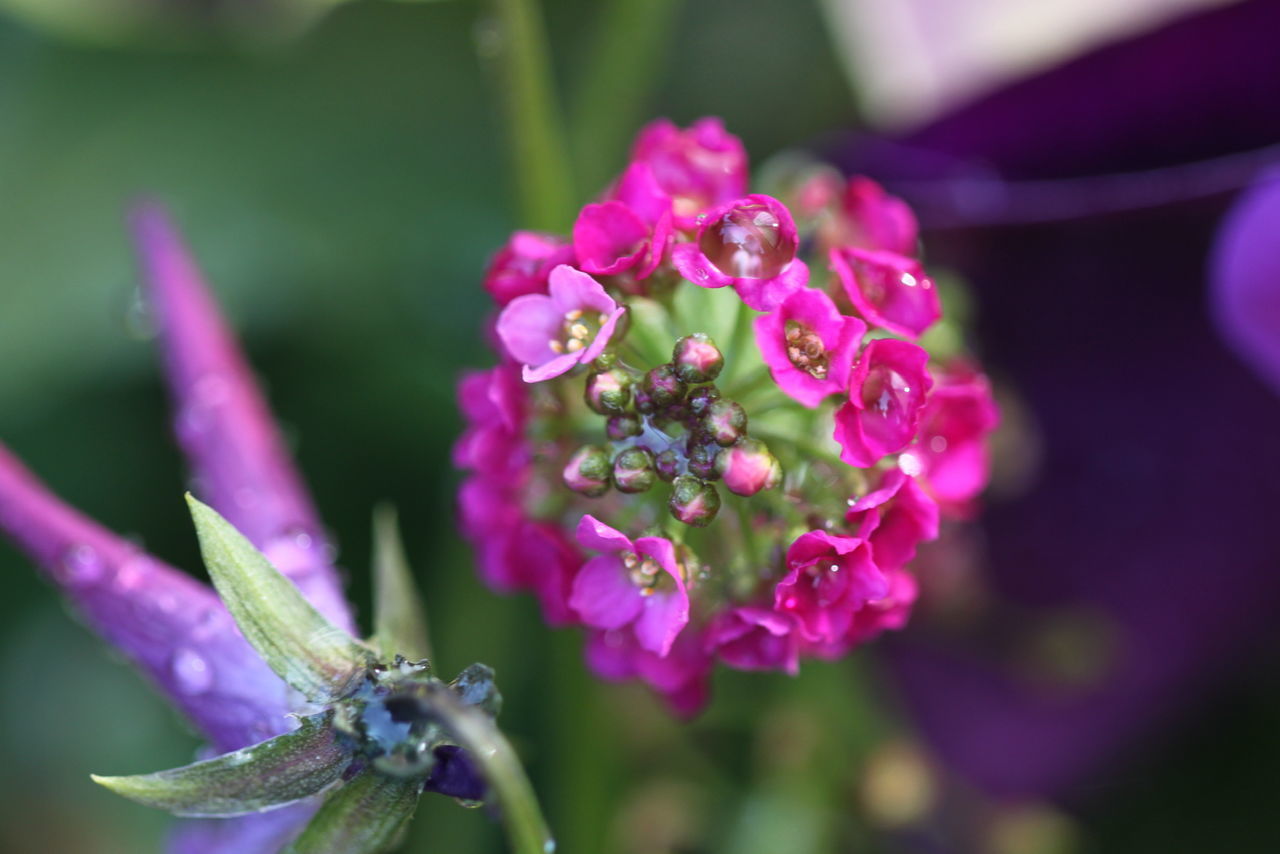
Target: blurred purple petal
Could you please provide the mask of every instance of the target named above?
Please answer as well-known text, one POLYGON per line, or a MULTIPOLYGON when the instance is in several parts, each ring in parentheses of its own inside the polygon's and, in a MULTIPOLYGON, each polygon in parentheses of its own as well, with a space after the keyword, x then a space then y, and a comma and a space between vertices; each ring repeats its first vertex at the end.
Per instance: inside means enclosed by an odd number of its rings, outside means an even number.
POLYGON ((243 639, 215 593, 204 584, 150 556, 76 512, 52 495, 0 444, 0 526, 32 560, 41 566, 66 599, 95 631, 137 665, 157 687, 219 750, 235 749, 290 730, 288 690, 243 639))
POLYGON ((249 368, 172 222, 160 206, 146 203, 135 210, 132 221, 144 279, 158 321, 175 408, 175 429, 198 483, 196 491, 271 559, 330 621, 351 632, 355 629, 320 521, 296 471, 249 368))
POLYGON ((177 825, 169 840, 168 852, 175 854, 276 854, 299 832, 318 807, 319 799, 307 801, 264 813, 229 819, 186 820, 177 825))

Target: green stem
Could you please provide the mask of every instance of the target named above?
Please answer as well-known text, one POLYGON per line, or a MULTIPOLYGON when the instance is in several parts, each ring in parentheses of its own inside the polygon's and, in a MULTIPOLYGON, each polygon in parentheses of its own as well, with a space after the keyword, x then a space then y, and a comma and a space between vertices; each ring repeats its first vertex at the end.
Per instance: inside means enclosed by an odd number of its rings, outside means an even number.
POLYGON ((552 854, 555 850, 555 843, 543 817, 536 797, 515 751, 490 718, 476 709, 462 705, 448 690, 441 690, 434 699, 449 731, 480 765, 485 779, 497 800, 513 854, 552 854))
POLYGON ((498 52, 499 86, 508 123, 508 131, 518 190, 522 224, 526 227, 552 231, 565 230, 572 218, 574 194, 567 147, 553 84, 546 32, 537 0, 494 0, 500 31, 500 48, 498 52))
POLYGON ((741 372, 743 364, 747 361, 744 357, 746 347, 750 344, 752 337, 752 329, 755 313, 743 302, 739 302, 738 308, 727 351, 725 355, 728 377, 721 381, 726 387, 731 387, 741 372))
POLYGON ((594 188, 603 185, 620 166, 629 137, 636 130, 646 110, 655 74, 665 59, 667 39, 680 0, 606 0, 599 3, 599 21, 590 40, 591 49, 571 101, 571 130, 578 176, 584 186, 594 188))

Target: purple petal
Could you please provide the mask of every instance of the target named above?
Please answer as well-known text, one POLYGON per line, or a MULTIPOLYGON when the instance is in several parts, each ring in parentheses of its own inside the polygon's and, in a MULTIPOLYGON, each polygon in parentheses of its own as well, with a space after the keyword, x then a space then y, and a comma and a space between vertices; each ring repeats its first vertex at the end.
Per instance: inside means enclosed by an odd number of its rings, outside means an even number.
POLYGON ((208 586, 155 559, 81 515, 51 494, 0 444, 0 526, 32 560, 45 569, 48 576, 91 628, 138 666, 166 697, 220 750, 235 749, 289 730, 286 714, 291 708, 287 689, 242 638, 219 599, 208 586))
POLYGON ((528 294, 513 299, 502 311, 497 320, 496 331, 508 354, 516 361, 533 366, 541 365, 553 359, 556 355, 549 344, 560 337, 564 314, 549 297, 539 294, 528 294))
POLYGON ((681 631, 689 623, 689 602, 686 592, 682 588, 675 591, 653 594, 643 599, 643 609, 635 625, 635 633, 641 647, 664 657, 669 653, 674 642, 681 631))
POLYGON ((635 546, 630 539, 622 533, 597 519, 593 515, 588 514, 583 516, 578 525, 576 535, 578 543, 585 548, 606 552, 631 551, 635 550, 635 546))
POLYGON ((320 799, 313 799, 268 812, 228 819, 183 820, 175 829, 169 840, 167 850, 172 854, 224 854, 229 851, 238 854, 276 854, 292 839, 311 818, 320 803, 320 799))
POLYGON ((583 566, 574 580, 569 604, 582 618, 586 625, 602 629, 617 629, 630 623, 641 609, 641 596, 638 589, 631 582, 620 559, 612 555, 604 555, 590 559, 583 566))
POLYGON ((549 279, 549 293, 561 315, 576 309, 591 309, 604 314, 611 314, 618 308, 617 303, 609 297, 600 283, 591 276, 566 264, 562 264, 552 270, 549 279))
POLYGON ((541 382, 560 376, 576 367, 581 361, 577 353, 568 353, 557 356, 544 364, 534 367, 526 364, 522 370, 522 378, 527 383, 541 382))
POLYGON ((175 430, 200 486, 197 491, 274 562, 328 619, 348 631, 355 629, 319 518, 287 452, 249 368, 171 221, 161 207, 149 203, 136 209, 131 220, 144 279, 158 319, 166 369, 176 409, 175 430))

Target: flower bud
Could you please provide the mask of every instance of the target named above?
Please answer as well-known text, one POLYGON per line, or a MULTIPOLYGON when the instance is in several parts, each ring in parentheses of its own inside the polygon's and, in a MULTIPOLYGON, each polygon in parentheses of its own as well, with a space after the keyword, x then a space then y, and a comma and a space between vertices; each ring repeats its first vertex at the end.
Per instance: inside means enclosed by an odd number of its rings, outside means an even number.
POLYGON ((643 388, 656 407, 665 407, 683 400, 687 390, 685 384, 677 375, 674 367, 669 364, 663 364, 650 370, 644 377, 643 388))
POLYGON ((693 527, 705 527, 714 519, 720 508, 721 500, 714 486, 694 476, 678 476, 673 483, 673 489, 668 505, 672 516, 677 520, 693 527))
POLYGON ((712 386, 705 386, 694 389, 688 396, 686 404, 690 413, 695 416, 701 416, 705 414, 710 405, 721 398, 720 390, 712 386))
POLYGON ((568 488, 585 496, 598 497, 608 491, 611 471, 609 454, 600 446, 586 445, 575 452, 563 470, 563 481, 568 488))
POLYGON ((689 473, 706 480, 717 479, 719 475, 716 466, 716 461, 720 448, 715 443, 700 437, 701 441, 691 441, 688 447, 688 467, 689 473))
POLYGON ((723 355, 709 336, 703 333, 696 333, 677 340, 673 353, 673 363, 677 377, 687 383, 700 383, 713 381, 720 373, 724 365, 723 355))
POLYGON ((588 376, 584 391, 584 400, 592 410, 602 415, 621 413, 625 411, 631 399, 631 377, 623 370, 616 368, 597 372, 588 376))
POLYGON ((638 493, 647 491, 656 481, 653 455, 646 447, 631 447, 618 454, 613 463, 613 478, 616 488, 622 493, 638 493))
POLYGON ((637 416, 630 414, 611 415, 606 422, 606 434, 610 440, 617 441, 640 435, 642 431, 642 425, 640 420, 637 416))
POLYGON ((638 387, 633 390, 634 392, 635 409, 638 413, 648 415, 655 413, 655 407, 654 402, 650 396, 643 387, 638 387))
POLYGON ((607 350, 596 357, 593 363, 594 369, 598 371, 606 371, 615 367, 617 363, 617 355, 612 351, 607 350))
POLYGON ((655 457, 655 471, 658 477, 664 481, 671 482, 676 477, 679 472, 680 460, 679 455, 673 450, 668 449, 655 457))
POLYGON ((747 432, 747 414, 737 402, 726 400, 717 400, 708 406, 701 423, 704 431, 713 441, 722 446, 730 446, 747 432))
POLYGON ((753 439, 745 439, 732 446, 720 450, 716 459, 716 469, 728 489, 737 495, 750 496, 762 490, 776 487, 781 479, 781 467, 763 442, 753 439))

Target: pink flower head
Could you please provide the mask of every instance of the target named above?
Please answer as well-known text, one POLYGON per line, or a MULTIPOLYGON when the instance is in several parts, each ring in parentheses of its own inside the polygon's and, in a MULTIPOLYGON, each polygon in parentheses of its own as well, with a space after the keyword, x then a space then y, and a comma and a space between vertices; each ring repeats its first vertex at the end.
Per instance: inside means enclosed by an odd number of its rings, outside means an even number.
POLYGON ((867 537, 876 564, 884 571, 889 572, 900 569, 914 558, 918 543, 938 537, 939 511, 937 504, 921 487, 917 481, 897 467, 884 472, 876 488, 851 505, 845 517, 852 529, 867 537))
POLYGON ((775 381, 782 391, 809 408, 816 408, 827 396, 847 391, 853 362, 866 326, 861 320, 841 315, 831 298, 819 290, 802 288, 786 297, 775 312, 759 317, 755 321, 756 342, 775 381))
POLYGON ((591 274, 614 275, 631 270, 638 281, 646 278, 659 266, 672 234, 671 215, 663 212, 652 225, 621 201, 610 200, 597 204, 588 204, 582 210, 573 228, 573 246, 582 269, 591 274))
POLYGON ((484 277, 484 287, 501 307, 521 295, 546 293, 549 271, 561 264, 571 264, 574 259, 573 247, 560 236, 529 231, 518 231, 513 234, 506 245, 493 256, 484 277))
POLYGON ((856 310, 871 324, 912 339, 916 338, 941 317, 941 306, 936 287, 916 259, 892 252, 846 248, 833 248, 829 254, 831 265, 856 310))
POLYGON ((708 649, 729 665, 740 670, 780 670, 795 676, 799 668, 800 639, 796 631, 796 621, 790 614, 758 607, 740 607, 720 613, 708 631, 707 642, 708 649))
POLYGON ((640 646, 633 634, 615 630, 594 632, 588 638, 585 650, 588 665, 599 677, 612 681, 621 681, 636 678, 641 679, 661 694, 676 713, 682 717, 692 717, 704 707, 709 696, 708 679, 712 664, 705 640, 700 633, 691 628, 682 632, 666 655, 661 656, 640 646))
POLYGON ((883 250, 908 256, 916 255, 918 234, 917 222, 909 206, 900 199, 887 194, 877 182, 862 176, 854 176, 849 179, 842 201, 842 245, 875 250, 883 250))
POLYGON ((456 467, 476 470, 499 476, 524 463, 523 434, 526 412, 525 390, 513 365, 503 364, 488 370, 467 372, 458 383, 458 403, 466 424, 465 430, 453 447, 453 460, 456 467))
POLYGON ((894 453, 906 447, 916 433, 932 379, 927 370, 928 353, 917 345, 895 339, 877 339, 868 344, 851 375, 849 400, 837 411, 834 437, 842 447, 841 458, 848 464, 859 467, 870 467, 887 454, 894 453))
POLYGON ((497 322, 497 333, 510 357, 524 364, 523 375, 525 382, 539 382, 560 376, 579 364, 589 363, 605 349, 625 308, 618 305, 591 276, 566 265, 560 265, 551 271, 549 278, 549 295, 528 294, 515 298, 502 311, 497 322))
POLYGON ((671 200, 676 226, 682 229, 693 228, 699 214, 710 207, 742 196, 746 191, 748 163, 746 152, 740 140, 726 131, 720 119, 707 117, 699 120, 684 131, 665 118, 654 121, 641 130, 633 147, 631 160, 647 165, 656 183, 671 200))
POLYGON ((860 538, 832 535, 820 529, 800 535, 787 551, 786 561, 789 572, 776 586, 774 610, 795 617, 800 635, 807 640, 822 643, 835 643, 848 631, 855 612, 867 602, 885 597, 889 590, 888 581, 874 562, 865 541, 860 538))
POLYGON ((759 311, 773 311, 790 293, 808 284, 808 268, 796 255, 799 244, 797 229, 789 212, 783 204, 770 196, 754 194, 719 205, 701 217, 695 242, 677 244, 672 250, 672 263, 684 278, 702 287, 713 288, 733 286, 747 306, 759 311))
POLYGON ((807 642, 802 645, 802 654, 828 660, 841 658, 856 646, 872 639, 887 630, 897 630, 905 626, 918 595, 918 583, 912 574, 901 569, 885 573, 888 586, 886 596, 866 602, 854 613, 847 631, 835 642, 807 642))
POLYGON ((987 437, 998 426, 999 414, 986 376, 963 366, 953 366, 941 375, 939 383, 926 404, 922 418, 918 442, 901 456, 899 463, 903 470, 924 480, 945 511, 963 516, 966 504, 978 495, 989 480, 990 464, 987 437))
POLYGON ((630 625, 641 647, 660 656, 666 656, 679 633, 689 623, 689 601, 681 568, 676 559, 674 547, 670 540, 657 537, 641 537, 634 541, 588 514, 583 517, 578 527, 577 538, 581 546, 605 553, 588 560, 574 579, 569 603, 587 626, 613 631, 630 625))

